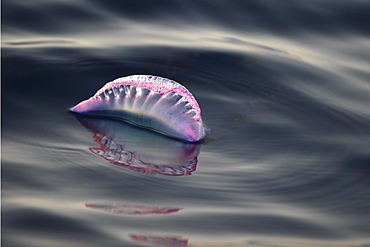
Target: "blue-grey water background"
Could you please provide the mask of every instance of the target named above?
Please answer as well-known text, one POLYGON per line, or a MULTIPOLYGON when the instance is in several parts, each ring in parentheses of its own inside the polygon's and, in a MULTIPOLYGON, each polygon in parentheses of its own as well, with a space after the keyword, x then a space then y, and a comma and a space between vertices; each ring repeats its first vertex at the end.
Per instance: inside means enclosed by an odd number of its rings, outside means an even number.
MULTIPOLYGON (((2 183, 2 246, 317 246, 370 246, 370 26, 370 2, 366 0, 240 1, 192 1, 152 1, 52 0, 19 1, 3 0, 2 5, 2 183), (108 81, 131 74, 152 74, 176 80, 188 88, 199 102, 205 123, 211 132, 199 146, 196 169, 183 176, 173 176, 149 171, 145 173, 114 165, 90 151, 91 147, 100 147, 93 139, 93 133, 68 111, 70 107, 91 96, 108 81), (171 213, 132 214, 95 210, 85 204, 124 205, 147 208, 171 207, 179 210, 171 213)), ((150 133, 138 134, 122 127, 123 141, 145 146, 144 151, 166 157, 177 144, 148 146, 150 142, 161 143, 168 140, 158 140, 150 133)))

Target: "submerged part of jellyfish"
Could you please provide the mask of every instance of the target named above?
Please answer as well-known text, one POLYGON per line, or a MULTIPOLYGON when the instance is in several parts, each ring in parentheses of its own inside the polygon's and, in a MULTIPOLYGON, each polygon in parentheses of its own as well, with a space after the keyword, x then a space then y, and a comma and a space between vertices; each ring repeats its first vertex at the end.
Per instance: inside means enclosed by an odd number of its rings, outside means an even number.
POLYGON ((202 120, 200 107, 194 97, 186 88, 175 81, 160 77, 147 75, 134 75, 132 76, 122 77, 108 83, 99 90, 95 95, 71 108, 71 112, 96 116, 123 119, 133 124, 148 128, 172 137, 189 142, 200 142, 205 136, 205 127, 202 120))
POLYGON ((186 143, 160 135, 158 135, 154 132, 146 130, 124 122, 111 119, 105 119, 95 118, 78 115, 76 118, 85 128, 92 132, 94 141, 101 147, 94 147, 88 148, 91 152, 103 158, 114 165, 126 168, 133 171, 149 174, 160 174, 170 176, 176 176, 191 175, 196 169, 201 145, 194 143, 186 143))

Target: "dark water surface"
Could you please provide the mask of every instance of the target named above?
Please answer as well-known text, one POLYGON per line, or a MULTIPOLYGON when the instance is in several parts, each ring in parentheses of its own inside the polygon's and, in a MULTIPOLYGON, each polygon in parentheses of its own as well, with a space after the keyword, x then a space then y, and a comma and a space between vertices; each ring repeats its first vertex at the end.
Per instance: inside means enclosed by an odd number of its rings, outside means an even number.
POLYGON ((370 2, 365 0, 309 1, 110 1, 92 0, 16 1, 4 0, 2 4, 2 246, 318 246, 370 246, 370 22, 370 2), (152 74, 179 81, 192 92, 201 106, 204 120, 211 132, 202 143, 194 145, 183 143, 118 121, 78 117, 68 112, 69 108, 92 95, 108 81, 131 74, 152 74), (123 159, 130 160, 132 165, 124 164, 123 159))

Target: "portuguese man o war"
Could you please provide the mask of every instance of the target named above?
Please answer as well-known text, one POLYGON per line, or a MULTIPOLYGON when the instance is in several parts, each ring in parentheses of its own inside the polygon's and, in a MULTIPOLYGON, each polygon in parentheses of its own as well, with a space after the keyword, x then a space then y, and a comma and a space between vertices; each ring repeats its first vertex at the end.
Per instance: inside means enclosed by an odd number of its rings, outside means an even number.
POLYGON ((156 76, 146 75, 131 75, 133 76, 122 77, 108 83, 99 90, 95 95, 71 108, 71 112, 87 115, 122 119, 139 126, 144 127, 181 140, 192 143, 201 141, 205 136, 206 131, 202 120, 200 107, 192 94, 182 85, 172 80, 156 76))

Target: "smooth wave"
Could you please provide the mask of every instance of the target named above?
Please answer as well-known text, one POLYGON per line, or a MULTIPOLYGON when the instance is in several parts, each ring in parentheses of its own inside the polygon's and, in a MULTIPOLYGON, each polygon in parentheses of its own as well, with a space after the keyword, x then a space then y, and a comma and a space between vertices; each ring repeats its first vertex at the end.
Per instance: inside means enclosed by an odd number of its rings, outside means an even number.
POLYGON ((259 246, 263 245, 294 246, 302 244, 321 246, 364 246, 369 244, 369 169, 370 123, 368 78, 370 53, 368 12, 370 7, 367 1, 283 1, 278 3, 253 1, 175 1, 111 2, 95 0, 85 1, 7 1, 2 1, 2 211, 3 245, 12 246, 107 246, 163 245, 182 246, 259 246), (203 121, 212 131, 201 144, 190 146, 125 127, 121 124, 100 119, 85 120, 86 131, 67 109, 83 98, 90 97, 103 82, 128 74, 154 74, 180 81, 195 95, 202 108, 203 121), (123 150, 137 153, 139 167, 111 165, 123 150), (96 208, 116 213, 100 213, 85 206, 85 202, 124 202, 118 205, 95 203, 96 208), (176 213, 158 213, 164 208, 138 205, 172 205, 176 213), (102 142, 105 135, 111 142, 102 142), (97 134, 93 140, 89 131, 97 134))

